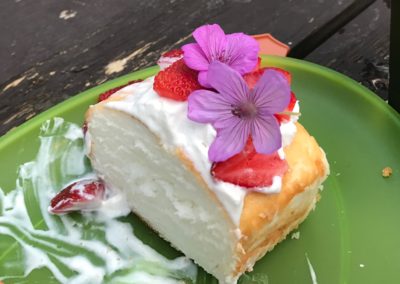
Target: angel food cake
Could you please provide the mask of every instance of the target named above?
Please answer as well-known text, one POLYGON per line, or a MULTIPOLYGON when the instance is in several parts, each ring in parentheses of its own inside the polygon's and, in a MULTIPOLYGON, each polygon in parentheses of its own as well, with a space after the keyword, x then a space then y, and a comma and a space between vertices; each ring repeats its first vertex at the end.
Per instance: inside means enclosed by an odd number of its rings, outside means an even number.
MULTIPOLYGON (((242 33, 226 35, 218 25, 204 25, 193 32, 196 42, 161 56, 159 63, 161 70, 157 75, 108 93, 102 97, 102 101, 90 108, 86 116, 88 155, 101 183, 105 183, 106 189, 125 195, 132 210, 164 238, 223 283, 235 283, 242 273, 252 268, 255 262, 269 251, 303 221, 319 199, 319 189, 329 173, 329 168, 324 152, 298 121, 300 112, 299 103, 290 88, 291 76, 289 72, 276 68, 260 68, 257 41, 242 33)), ((71 198, 65 203, 65 193, 53 200, 51 210, 56 213, 83 208, 71 198)), ((95 201, 104 197, 104 187, 91 185, 77 190, 89 195, 99 188, 95 201)))

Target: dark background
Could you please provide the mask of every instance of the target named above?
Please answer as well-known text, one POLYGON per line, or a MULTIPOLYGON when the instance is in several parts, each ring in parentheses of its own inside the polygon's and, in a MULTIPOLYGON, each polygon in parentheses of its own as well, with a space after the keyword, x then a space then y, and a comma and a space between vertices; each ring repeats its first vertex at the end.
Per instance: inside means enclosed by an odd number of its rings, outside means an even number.
POLYGON ((0 25, 2 33, 0 39, 0 136, 31 117, 84 90, 108 80, 154 64, 162 52, 175 48, 191 40, 191 33, 196 27, 206 23, 219 23, 227 33, 242 31, 249 34, 270 33, 293 48, 289 56, 303 59, 332 68, 349 76, 369 88, 383 99, 387 100, 389 48, 390 0, 211 0, 207 1, 161 0, 95 0, 0 0, 0 25))

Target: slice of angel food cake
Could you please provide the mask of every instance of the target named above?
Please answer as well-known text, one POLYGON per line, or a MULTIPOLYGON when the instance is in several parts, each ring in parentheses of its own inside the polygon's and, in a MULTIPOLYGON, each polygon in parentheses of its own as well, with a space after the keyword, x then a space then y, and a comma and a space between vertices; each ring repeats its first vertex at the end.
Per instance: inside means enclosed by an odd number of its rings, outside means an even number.
MULTIPOLYGON (((226 34, 218 24, 200 26, 192 33, 196 42, 166 53, 158 61, 161 70, 154 76, 139 82, 134 82, 118 90, 113 90, 103 95, 100 102, 90 107, 86 115, 86 138, 88 154, 98 178, 97 182, 105 184, 106 190, 123 195, 133 212, 141 218, 163 238, 223 283, 236 283, 241 274, 252 269, 253 265, 302 222, 319 200, 319 189, 329 173, 329 167, 325 154, 316 141, 297 120, 300 113, 299 102, 291 90, 291 73, 279 68, 261 68, 258 42, 252 37, 242 33, 226 34)), ((68 199, 68 191, 53 200, 50 210, 54 213, 97 207, 90 204, 96 191, 83 186, 75 190, 73 198, 68 199)))

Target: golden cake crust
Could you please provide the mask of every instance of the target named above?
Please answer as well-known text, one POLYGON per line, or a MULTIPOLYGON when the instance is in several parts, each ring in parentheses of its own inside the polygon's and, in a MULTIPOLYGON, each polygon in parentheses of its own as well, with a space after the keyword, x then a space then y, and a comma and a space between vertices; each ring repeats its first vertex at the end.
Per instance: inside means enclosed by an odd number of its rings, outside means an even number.
MULTIPOLYGON (((244 206, 241 217, 240 226, 242 233, 250 241, 252 236, 266 224, 270 222, 275 215, 277 211, 286 206, 295 195, 304 191, 306 187, 312 184, 318 179, 326 176, 325 156, 314 138, 308 134, 304 127, 300 124, 296 122, 297 132, 292 143, 284 149, 289 168, 283 177, 282 182, 282 189, 280 193, 276 194, 264 194, 256 192, 251 192, 246 195, 244 206)), ((247 242, 243 242, 245 249, 249 246, 247 242)))
POLYGON ((292 230, 296 228, 305 218, 319 197, 317 188, 326 177, 329 172, 329 167, 327 163, 325 155, 314 138, 308 134, 304 127, 300 124, 296 122, 297 132, 292 143, 284 149, 289 168, 283 177, 281 193, 275 194, 265 194, 254 192, 247 194, 245 200, 240 222, 240 227, 242 234, 241 244, 243 248, 243 254, 240 262, 237 267, 237 272, 242 271, 248 266, 248 260, 253 258, 253 263, 271 249, 280 241, 292 230), (308 190, 313 190, 307 200, 310 204, 299 210, 293 210, 284 218, 280 218, 276 230, 271 231, 266 228, 289 204, 294 198, 308 190))

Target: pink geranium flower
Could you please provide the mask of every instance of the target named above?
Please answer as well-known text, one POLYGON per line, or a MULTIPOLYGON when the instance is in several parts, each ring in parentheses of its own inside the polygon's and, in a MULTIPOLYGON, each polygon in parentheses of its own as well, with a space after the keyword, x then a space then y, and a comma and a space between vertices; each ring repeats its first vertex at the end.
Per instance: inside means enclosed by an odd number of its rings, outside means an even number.
POLYGON ((240 73, 223 63, 216 61, 210 64, 208 71, 208 82, 217 92, 209 90, 196 90, 188 97, 188 117, 192 120, 202 123, 211 123, 218 133, 209 150, 209 159, 214 162, 224 161, 242 151, 250 135, 257 152, 265 154, 273 153, 281 147, 281 136, 279 124, 274 114, 284 111, 290 100, 290 87, 284 76, 277 71, 271 70, 266 70, 254 87, 250 90, 240 73))
POLYGON ((211 87, 208 80, 208 75, 207 75, 210 64, 215 61, 219 61, 228 65, 242 75, 248 73, 254 69, 258 61, 258 56, 259 46, 256 40, 250 36, 240 33, 235 33, 226 35, 219 25, 215 24, 210 25, 205 25, 198 28, 192 33, 197 43, 186 44, 182 48, 186 65, 192 69, 199 71, 198 79, 200 84, 207 88, 211 87))

